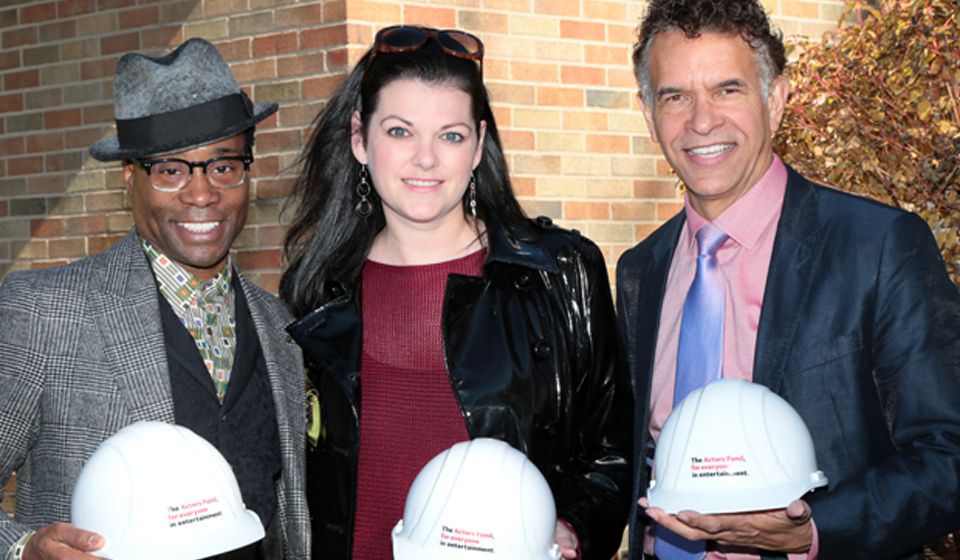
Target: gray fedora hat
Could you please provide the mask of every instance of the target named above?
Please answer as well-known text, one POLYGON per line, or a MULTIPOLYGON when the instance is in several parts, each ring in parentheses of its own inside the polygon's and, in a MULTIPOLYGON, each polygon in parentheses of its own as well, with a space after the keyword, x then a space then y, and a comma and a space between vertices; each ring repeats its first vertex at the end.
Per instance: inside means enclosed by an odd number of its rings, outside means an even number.
POLYGON ((155 58, 136 53, 128 53, 118 60, 115 78, 115 114, 117 133, 93 144, 89 150, 92 157, 101 161, 128 159, 188 150, 233 136, 253 127, 260 121, 277 111, 277 103, 253 104, 241 89, 219 51, 206 40, 195 38, 185 42, 168 54, 155 58))

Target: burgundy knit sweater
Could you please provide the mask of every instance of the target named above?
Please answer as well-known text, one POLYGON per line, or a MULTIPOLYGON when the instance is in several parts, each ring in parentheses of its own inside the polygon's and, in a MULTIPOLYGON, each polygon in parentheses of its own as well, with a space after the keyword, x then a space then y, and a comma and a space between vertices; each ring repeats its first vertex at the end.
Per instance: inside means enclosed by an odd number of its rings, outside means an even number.
POLYGON ((360 444, 353 553, 354 560, 392 560, 391 530, 402 516, 407 491, 421 468, 435 455, 456 443, 470 438, 446 370, 442 348, 441 311, 447 276, 452 273, 480 276, 486 251, 482 250, 452 261, 421 266, 395 266, 367 261, 362 274, 363 348, 360 370, 361 387, 360 444))

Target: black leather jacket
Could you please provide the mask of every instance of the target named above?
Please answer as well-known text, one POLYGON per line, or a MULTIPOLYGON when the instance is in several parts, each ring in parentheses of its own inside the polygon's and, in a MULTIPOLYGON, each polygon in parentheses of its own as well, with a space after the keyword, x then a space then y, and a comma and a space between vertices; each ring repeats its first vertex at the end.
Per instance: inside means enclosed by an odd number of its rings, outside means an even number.
MULTIPOLYGON (((584 559, 609 560, 617 551, 630 506, 631 484, 632 397, 623 366, 604 261, 596 245, 577 233, 555 228, 547 217, 530 222, 526 240, 509 239, 504 231, 488 231, 488 255, 481 278, 453 275, 448 278, 442 312, 443 342, 448 373, 471 437, 499 437, 527 454, 547 478, 557 503, 558 517, 572 523, 580 540, 584 559)), ((320 396, 322 431, 316 446, 308 446, 307 490, 313 529, 313 559, 350 560, 356 490, 361 382, 359 371, 362 328, 357 287, 331 282, 319 307, 287 329, 305 351, 309 379, 320 396)))

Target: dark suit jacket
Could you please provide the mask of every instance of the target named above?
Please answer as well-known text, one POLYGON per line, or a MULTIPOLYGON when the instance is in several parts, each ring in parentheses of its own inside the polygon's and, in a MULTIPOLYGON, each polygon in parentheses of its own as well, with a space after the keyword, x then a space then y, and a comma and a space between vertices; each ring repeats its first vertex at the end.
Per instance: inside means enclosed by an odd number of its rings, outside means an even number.
MULTIPOLYGON (((774 244, 759 325, 753 379, 784 397, 801 414, 813 437, 819 465, 829 478, 829 486, 808 496, 820 539, 820 560, 897 558, 916 553, 922 545, 960 526, 960 296, 950 280, 928 226, 916 215, 811 183, 790 168, 784 204, 774 244)), ((621 258, 617 273, 619 319, 628 354, 638 409, 635 421, 635 464, 640 465, 648 442, 649 392, 661 306, 671 260, 684 220, 682 211, 621 258)), ((641 558, 643 516, 636 506, 631 517, 631 558, 641 558)), ((635 499, 645 495, 648 472, 640 468, 634 487, 635 499)))

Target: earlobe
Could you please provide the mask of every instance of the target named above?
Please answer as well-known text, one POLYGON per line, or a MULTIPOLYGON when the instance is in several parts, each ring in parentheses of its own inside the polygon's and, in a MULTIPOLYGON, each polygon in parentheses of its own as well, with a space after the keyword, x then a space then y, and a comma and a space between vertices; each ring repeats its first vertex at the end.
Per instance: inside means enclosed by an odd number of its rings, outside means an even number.
POLYGON ((127 161, 123 163, 123 171, 124 181, 127 188, 129 191, 133 188, 135 172, 134 165, 131 161, 127 161))
POLYGON ((485 136, 487 124, 485 120, 481 120, 479 125, 478 136, 478 142, 473 163, 474 170, 479 164, 482 158, 484 144, 485 140, 485 136))
POLYGON ((653 116, 653 111, 652 107, 648 105, 643 96, 638 92, 638 98, 643 115, 647 125, 651 140, 655 143, 659 144, 656 132, 655 123, 653 116))
POLYGON ((366 165, 368 161, 364 140, 362 119, 359 111, 354 111, 351 117, 351 150, 356 160, 362 165, 366 165))
POLYGON ((770 86, 767 100, 770 122, 771 134, 775 133, 778 129, 785 111, 786 104, 788 100, 790 88, 789 82, 785 76, 781 75, 774 79, 770 86))

